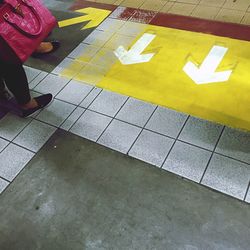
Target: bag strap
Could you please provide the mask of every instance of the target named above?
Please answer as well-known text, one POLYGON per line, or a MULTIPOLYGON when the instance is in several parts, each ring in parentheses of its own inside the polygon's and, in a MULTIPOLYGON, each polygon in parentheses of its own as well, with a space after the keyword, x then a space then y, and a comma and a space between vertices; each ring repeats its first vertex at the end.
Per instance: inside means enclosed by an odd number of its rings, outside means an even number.
POLYGON ((4 0, 4 2, 10 5, 15 9, 18 7, 19 3, 17 0, 4 0))
MULTIPOLYGON (((8 13, 4 14, 3 16, 6 21, 11 24, 17 29, 26 35, 31 36, 37 36, 42 32, 42 28, 41 19, 39 15, 37 13, 34 7, 29 3, 25 0, 21 0, 25 5, 29 7, 37 19, 39 24, 39 28, 37 32, 34 33, 28 32, 24 30, 20 27, 18 26, 16 21, 15 18, 11 18, 8 13)), ((13 8, 17 8, 19 5, 18 1, 14 0, 5 0, 5 2, 9 4, 10 1, 11 3, 12 8, 14 6, 12 5, 13 3, 15 7, 13 8), (14 4, 18 3, 17 4, 17 5, 14 4)))

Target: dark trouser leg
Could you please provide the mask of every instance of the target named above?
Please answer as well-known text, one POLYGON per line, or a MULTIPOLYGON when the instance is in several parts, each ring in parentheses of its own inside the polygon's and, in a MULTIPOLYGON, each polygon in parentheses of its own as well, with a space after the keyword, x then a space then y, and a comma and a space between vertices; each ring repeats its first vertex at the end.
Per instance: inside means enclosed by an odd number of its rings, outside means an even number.
POLYGON ((27 104, 31 99, 28 83, 27 79, 26 74, 21 64, 12 64, 1 62, 0 65, 0 74, 4 80, 5 83, 8 88, 12 93, 20 105, 27 104))

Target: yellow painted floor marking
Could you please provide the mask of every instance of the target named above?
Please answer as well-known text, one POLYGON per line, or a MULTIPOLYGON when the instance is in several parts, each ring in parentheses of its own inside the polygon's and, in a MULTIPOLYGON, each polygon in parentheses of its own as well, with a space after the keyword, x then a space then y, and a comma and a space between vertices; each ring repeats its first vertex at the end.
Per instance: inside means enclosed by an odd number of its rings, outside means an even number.
POLYGON ((79 13, 86 14, 82 16, 69 19, 58 22, 59 27, 61 28, 72 25, 84 22, 89 21, 88 24, 83 27, 82 30, 96 27, 106 18, 107 18, 111 11, 108 10, 100 9, 89 7, 90 8, 86 8, 75 11, 79 13))
POLYGON ((241 129, 250 130, 250 42, 221 37, 211 35, 156 26, 148 25, 148 28, 135 39, 131 37, 131 43, 130 48, 146 33, 153 34, 157 36, 141 54, 155 53, 150 62, 138 64, 126 65, 121 64, 117 58, 115 63, 104 70, 97 71, 98 77, 94 77, 94 69, 89 73, 91 65, 78 75, 78 80, 87 82, 88 78, 95 78, 91 81, 99 87, 123 94, 190 114, 198 117, 241 129), (233 69, 233 73, 227 82, 197 85, 182 69, 190 59, 198 65, 202 63, 211 50, 216 45, 226 47, 228 50, 216 71, 217 72, 233 69), (87 73, 87 78, 83 75, 87 73))

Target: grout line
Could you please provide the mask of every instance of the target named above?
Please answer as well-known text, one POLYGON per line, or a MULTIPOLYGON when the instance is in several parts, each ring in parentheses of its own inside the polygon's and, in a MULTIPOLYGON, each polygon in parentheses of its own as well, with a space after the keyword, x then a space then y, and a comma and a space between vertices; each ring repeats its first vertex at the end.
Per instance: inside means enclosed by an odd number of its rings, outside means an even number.
POLYGON ((145 124, 142 128, 140 126, 141 130, 139 134, 134 141, 128 151, 127 154, 129 154, 129 153, 133 147, 140 136, 145 129, 146 126, 154 114, 158 107, 159 106, 156 106, 152 113, 149 117, 145 124))
POLYGON ((93 87, 93 88, 88 94, 82 101, 79 105, 79 107, 84 109, 84 112, 77 118, 79 119, 75 119, 77 120, 72 124, 68 130, 70 133, 70 131, 75 124, 80 120, 83 115, 88 109, 97 98, 102 92, 103 90, 102 88, 101 90, 94 98, 86 108, 80 106, 83 101, 90 95, 92 91, 94 91, 96 87, 93 87))
POLYGON ((188 119, 189 121, 190 115, 188 115, 184 123, 177 136, 174 140, 175 140, 169 151, 164 160, 161 166, 160 165, 160 169, 163 169, 163 167, 167 159, 172 151, 173 148, 178 140, 179 137, 187 123, 188 119))
POLYGON ((129 97, 127 97, 127 98, 123 104, 116 113, 109 123, 101 134, 96 141, 97 143, 98 141, 101 137, 106 131, 110 125, 115 119, 116 116, 124 106, 127 102, 129 99, 129 97))
POLYGON ((0 175, 0 179, 1 179, 9 183, 10 184, 12 182, 7 179, 1 176, 0 175))
POLYGON ((248 194, 249 191, 250 193, 250 180, 248 186, 249 187, 247 187, 245 196, 244 197, 243 199, 245 202, 248 194))
POLYGON ((222 136, 225 129, 225 126, 224 126, 218 138, 214 148, 208 162, 201 178, 199 183, 201 184, 203 180, 208 168, 213 157, 215 153, 215 151, 217 147, 222 136))

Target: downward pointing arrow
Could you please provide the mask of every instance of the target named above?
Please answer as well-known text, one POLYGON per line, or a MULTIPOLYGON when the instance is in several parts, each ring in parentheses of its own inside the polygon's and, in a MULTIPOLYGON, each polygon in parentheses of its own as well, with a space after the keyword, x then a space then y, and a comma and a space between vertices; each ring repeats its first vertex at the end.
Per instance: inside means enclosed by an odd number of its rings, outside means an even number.
POLYGON ((201 65, 198 67, 193 63, 189 61, 184 67, 183 69, 186 74, 197 84, 205 84, 219 82, 223 82, 228 81, 232 73, 232 70, 225 71, 221 72, 215 72, 219 65, 223 59, 228 49, 228 48, 223 47, 219 46, 213 46, 209 53, 201 65))
POLYGON ((156 35, 145 33, 132 47, 128 52, 123 46, 117 47, 119 48, 115 51, 114 52, 115 54, 122 64, 126 65, 142 63, 149 62, 155 54, 154 53, 148 54, 142 54, 142 53, 148 46, 153 40, 156 36, 156 35))

